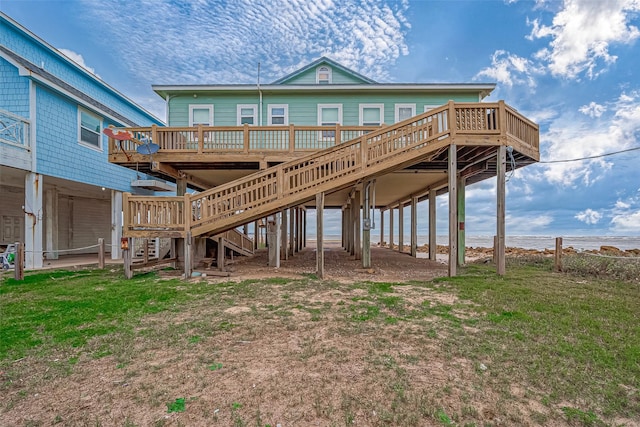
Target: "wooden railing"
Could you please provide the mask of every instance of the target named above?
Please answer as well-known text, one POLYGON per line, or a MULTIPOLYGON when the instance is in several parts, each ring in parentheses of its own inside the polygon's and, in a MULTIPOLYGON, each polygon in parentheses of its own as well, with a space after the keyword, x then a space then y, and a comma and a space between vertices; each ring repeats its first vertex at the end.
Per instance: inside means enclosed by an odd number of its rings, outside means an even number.
POLYGON ((456 142, 458 135, 466 145, 475 137, 492 137, 492 144, 524 144, 528 150, 538 151, 538 127, 502 102, 458 104, 450 103, 396 124, 376 130, 338 145, 244 177, 203 192, 182 197, 157 197, 127 196, 123 201, 125 213, 125 236, 132 236, 144 230, 162 232, 167 234, 191 232, 193 236, 219 233, 313 198, 319 192, 336 190, 351 185, 361 179, 383 174, 427 158, 430 153, 456 142), (190 207, 183 217, 184 206, 190 207))
POLYGON ((22 148, 29 148, 30 144, 30 122, 26 119, 4 110, 0 110, 0 142, 22 148))
POLYGON ((210 127, 201 125, 196 127, 160 127, 155 125, 151 127, 139 127, 125 128, 134 135, 134 140, 116 141, 110 138, 109 145, 109 154, 118 154, 123 152, 135 152, 138 143, 152 142, 159 144, 159 153, 205 153, 224 152, 228 153, 273 152, 284 152, 317 151, 334 146, 381 128, 377 126, 297 126, 293 125, 283 126, 251 126, 247 125, 235 127, 210 127))
POLYGON ((237 229, 234 228, 226 231, 213 237, 218 238, 224 238, 228 246, 244 254, 254 254, 254 241, 248 236, 237 229))

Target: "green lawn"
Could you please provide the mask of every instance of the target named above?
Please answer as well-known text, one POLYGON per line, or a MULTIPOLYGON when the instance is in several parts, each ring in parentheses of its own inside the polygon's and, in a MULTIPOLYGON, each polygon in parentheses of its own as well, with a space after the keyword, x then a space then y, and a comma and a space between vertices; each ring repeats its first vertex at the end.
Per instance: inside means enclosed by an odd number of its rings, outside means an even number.
MULTIPOLYGON (((112 357, 119 366, 135 365, 140 355, 131 352, 133 341, 154 340, 153 349, 160 345, 183 354, 221 345, 221 337, 237 332, 239 342, 257 341, 279 329, 296 332, 305 345, 292 361, 316 370, 320 359, 351 363, 349 347, 326 346, 316 340, 320 326, 354 345, 366 339, 367 354, 356 361, 367 365, 370 378, 362 377, 363 388, 384 385, 388 391, 384 401, 365 401, 342 391, 341 403, 330 407, 312 402, 318 417, 329 425, 348 425, 361 416, 363 406, 377 418, 364 420, 365 425, 419 425, 430 424, 472 426, 555 423, 590 426, 640 424, 640 283, 632 280, 613 280, 574 273, 553 273, 548 259, 509 263, 506 276, 500 278, 489 265, 473 265, 463 268, 459 277, 438 279, 431 282, 342 284, 303 276, 298 280, 277 278, 255 281, 210 283, 160 279, 155 272, 124 281, 121 271, 91 270, 30 273, 22 283, 5 277, 0 286, 0 389, 7 397, 0 411, 8 411, 48 381, 44 374, 39 381, 25 381, 30 374, 20 367, 21 360, 46 361, 55 353, 60 378, 74 373, 77 361, 112 357), (446 384, 431 394, 415 385, 407 372, 434 356, 446 366, 468 361, 473 369, 456 383, 446 384), (535 402, 525 418, 518 418, 516 405, 490 417, 480 409, 483 395, 502 402, 535 402), (224 310, 239 305, 248 309, 232 319, 224 310), (317 300, 320 294, 338 295, 335 301, 317 300), (397 353, 404 342, 416 352, 397 353), (302 312, 306 322, 299 321, 302 312)), ((247 396, 238 395, 233 402, 244 402, 231 410, 234 425, 266 425, 265 413, 253 412, 247 396)), ((226 372, 231 362, 200 356, 203 372, 226 372)), ((162 404, 167 405, 185 396, 173 396, 162 404)), ((194 408, 195 396, 184 409, 194 408)), ((204 408, 198 416, 211 416, 204 408)))

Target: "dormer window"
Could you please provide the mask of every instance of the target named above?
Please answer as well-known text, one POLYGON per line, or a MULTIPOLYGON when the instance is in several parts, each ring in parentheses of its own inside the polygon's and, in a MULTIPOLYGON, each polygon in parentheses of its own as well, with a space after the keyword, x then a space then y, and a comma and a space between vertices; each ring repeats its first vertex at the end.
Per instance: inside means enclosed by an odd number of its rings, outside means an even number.
POLYGON ((322 66, 317 68, 317 83, 320 84, 330 84, 332 80, 332 71, 330 67, 326 66, 322 66))

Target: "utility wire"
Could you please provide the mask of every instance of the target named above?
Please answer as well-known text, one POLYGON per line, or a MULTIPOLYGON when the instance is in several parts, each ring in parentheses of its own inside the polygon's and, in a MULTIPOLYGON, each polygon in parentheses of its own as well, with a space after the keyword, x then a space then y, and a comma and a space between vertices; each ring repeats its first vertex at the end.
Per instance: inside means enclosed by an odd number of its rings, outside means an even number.
POLYGON ((562 163, 580 161, 584 160, 600 158, 636 150, 640 150, 640 146, 614 152, 591 156, 580 158, 573 159, 559 160, 540 161, 537 163, 543 164, 558 163, 562 163))

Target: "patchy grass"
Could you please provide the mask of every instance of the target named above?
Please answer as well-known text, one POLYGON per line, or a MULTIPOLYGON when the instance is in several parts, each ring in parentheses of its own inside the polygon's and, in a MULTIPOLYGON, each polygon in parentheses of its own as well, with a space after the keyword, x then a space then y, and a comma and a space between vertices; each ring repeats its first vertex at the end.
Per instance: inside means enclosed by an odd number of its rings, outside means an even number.
POLYGON ((10 425, 86 424, 147 425, 336 425, 409 426, 575 425, 582 426, 633 425, 640 423, 640 286, 634 280, 612 280, 575 273, 553 273, 549 259, 509 260, 506 277, 497 277, 490 266, 474 265, 463 268, 459 277, 438 279, 431 282, 344 284, 319 280, 310 274, 300 279, 277 278, 236 282, 219 280, 186 282, 163 279, 152 273, 126 281, 119 272, 93 270, 29 274, 23 283, 5 279, 0 285, 0 390, 3 394, 0 415, 10 425))

